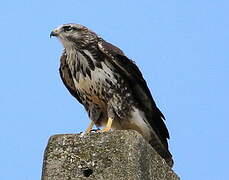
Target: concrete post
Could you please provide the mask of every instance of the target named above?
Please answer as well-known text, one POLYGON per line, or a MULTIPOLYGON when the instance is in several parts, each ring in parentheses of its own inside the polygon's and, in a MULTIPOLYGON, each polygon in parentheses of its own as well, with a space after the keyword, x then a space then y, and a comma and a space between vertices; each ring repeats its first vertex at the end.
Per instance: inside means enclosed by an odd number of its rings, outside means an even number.
POLYGON ((149 144, 143 138, 140 134, 134 131, 114 131, 106 133, 93 133, 83 136, 79 134, 54 135, 50 138, 44 155, 43 169, 42 176, 42 180, 77 180, 82 179, 105 180, 179 180, 178 176, 173 171, 149 144))

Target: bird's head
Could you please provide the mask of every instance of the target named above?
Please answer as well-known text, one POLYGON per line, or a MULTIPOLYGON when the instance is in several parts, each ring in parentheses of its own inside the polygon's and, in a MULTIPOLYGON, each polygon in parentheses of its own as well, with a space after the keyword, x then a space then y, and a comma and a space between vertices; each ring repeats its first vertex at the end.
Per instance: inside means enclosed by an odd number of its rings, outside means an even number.
POLYGON ((98 41, 99 37, 93 32, 91 31, 86 27, 79 24, 69 23, 70 24, 65 24, 58 27, 51 32, 50 37, 53 36, 57 37, 62 43, 63 45, 66 49, 71 48, 82 48, 89 45, 90 44, 95 42, 98 41))

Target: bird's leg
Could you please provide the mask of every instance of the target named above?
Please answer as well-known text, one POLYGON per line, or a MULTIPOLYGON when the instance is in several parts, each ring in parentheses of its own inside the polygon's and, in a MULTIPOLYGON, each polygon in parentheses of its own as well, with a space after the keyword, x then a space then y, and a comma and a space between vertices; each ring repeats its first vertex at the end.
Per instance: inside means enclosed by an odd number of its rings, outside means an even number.
POLYGON ((88 127, 85 132, 85 134, 86 134, 90 133, 94 125, 94 121, 91 120, 91 121, 88 127))
POLYGON ((108 132, 110 130, 112 125, 113 119, 109 117, 106 125, 102 130, 98 130, 97 132, 108 132))
POLYGON ((98 130, 97 132, 107 132, 111 130, 112 125, 115 115, 113 110, 112 103, 108 103, 107 111, 108 119, 106 125, 102 130, 98 130))

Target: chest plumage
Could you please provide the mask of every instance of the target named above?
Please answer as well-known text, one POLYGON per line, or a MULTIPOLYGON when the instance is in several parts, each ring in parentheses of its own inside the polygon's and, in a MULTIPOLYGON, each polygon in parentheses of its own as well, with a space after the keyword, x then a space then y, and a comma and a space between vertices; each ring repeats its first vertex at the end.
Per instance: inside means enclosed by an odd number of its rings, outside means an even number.
POLYGON ((82 50, 78 51, 76 50, 74 51, 70 51, 67 55, 67 63, 70 68, 74 83, 75 86, 79 93, 80 97, 85 104, 95 103, 99 103, 108 101, 110 94, 111 96, 113 91, 115 86, 120 83, 118 82, 120 78, 118 74, 113 70, 111 65, 106 61, 105 57, 98 54, 93 53, 88 50, 82 50))

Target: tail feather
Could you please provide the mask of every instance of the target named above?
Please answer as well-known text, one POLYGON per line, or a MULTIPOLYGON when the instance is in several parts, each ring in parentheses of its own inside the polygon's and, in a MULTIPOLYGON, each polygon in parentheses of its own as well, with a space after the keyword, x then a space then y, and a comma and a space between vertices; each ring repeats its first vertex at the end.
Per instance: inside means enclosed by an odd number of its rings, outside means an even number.
POLYGON ((174 163, 172 157, 172 155, 166 147, 159 141, 158 142, 158 138, 157 138, 153 135, 151 140, 149 142, 150 144, 157 152, 166 162, 170 167, 172 167, 174 163))

